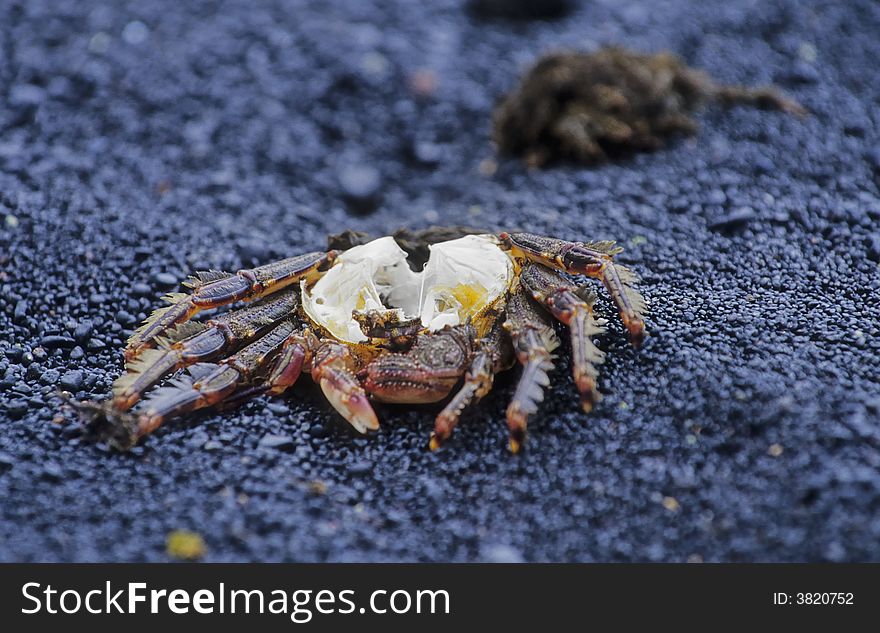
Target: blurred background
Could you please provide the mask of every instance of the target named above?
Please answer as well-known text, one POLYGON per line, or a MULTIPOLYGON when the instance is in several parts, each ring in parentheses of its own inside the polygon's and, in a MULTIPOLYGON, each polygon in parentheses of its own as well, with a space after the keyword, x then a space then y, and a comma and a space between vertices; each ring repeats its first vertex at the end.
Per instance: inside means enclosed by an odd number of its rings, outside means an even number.
POLYGON ((880 558, 880 357, 878 304, 880 129, 880 5, 870 0, 834 1, 511 0, 216 2, 0 1, 0 560, 167 560, 166 539, 178 529, 200 535, 203 560, 419 560, 558 561, 875 560, 880 558), (579 412, 564 349, 542 414, 532 424, 527 454, 514 458, 505 451, 504 407, 513 389, 510 376, 467 418, 449 446, 434 454, 425 449, 435 409, 382 407, 383 429, 375 438, 356 438, 304 380, 288 398, 170 425, 127 456, 84 442, 75 424, 62 421, 59 389, 83 398, 103 395, 122 368, 121 347, 128 333, 189 271, 212 268, 233 269, 323 247, 327 234, 351 228, 379 234, 433 224, 464 224, 498 230, 513 226, 570 239, 618 239, 651 304, 650 338, 641 352, 632 351, 615 321, 599 345, 609 353, 600 385, 607 397, 588 419, 579 412), (564 163, 538 172, 496 153, 490 142, 492 108, 539 55, 557 49, 593 50, 611 43, 646 52, 670 50, 723 83, 777 84, 812 112, 806 119, 746 108, 707 108, 698 136, 594 169, 564 163))

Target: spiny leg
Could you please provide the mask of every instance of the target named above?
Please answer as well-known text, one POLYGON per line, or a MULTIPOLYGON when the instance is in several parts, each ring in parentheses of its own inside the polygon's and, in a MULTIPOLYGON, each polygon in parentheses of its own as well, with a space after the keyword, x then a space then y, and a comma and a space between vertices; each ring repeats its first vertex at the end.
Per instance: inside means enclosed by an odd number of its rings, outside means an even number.
POLYGON ((498 321, 486 337, 477 341, 475 354, 468 369, 462 386, 436 418, 434 430, 431 435, 429 446, 431 450, 436 450, 450 437, 459 420, 464 408, 477 402, 490 392, 495 374, 510 367, 515 360, 509 336, 498 321))
POLYGON ((597 365, 604 361, 604 353, 596 347, 590 338, 605 331, 593 314, 591 303, 595 300, 595 293, 588 302, 575 293, 576 288, 559 273, 538 264, 525 266, 520 278, 522 285, 531 296, 549 310, 553 316, 569 328, 572 348, 572 369, 574 381, 580 394, 581 404, 585 412, 590 412, 601 396, 596 385, 598 374, 597 365))
POLYGON ((146 349, 135 359, 127 363, 126 372, 113 385, 113 405, 121 411, 128 410, 137 403, 145 392, 163 378, 175 371, 198 362, 210 361, 230 352, 236 347, 251 340, 262 330, 295 313, 299 304, 299 294, 297 289, 289 289, 265 298, 253 304, 216 317, 204 323, 188 322, 172 328, 157 340, 158 349, 146 349))
POLYGON ((278 291, 304 278, 316 275, 319 269, 333 261, 337 255, 336 251, 308 253, 251 269, 246 269, 233 273, 215 271, 201 272, 184 283, 192 290, 191 294, 179 293, 168 294, 163 298, 171 305, 155 310, 130 338, 125 353, 126 359, 133 359, 146 349, 155 347, 158 339, 174 326, 186 321, 202 310, 214 308, 241 300, 250 301, 278 291))
POLYGON ((628 269, 612 261, 614 255, 620 253, 623 249, 608 241, 583 243, 566 241, 527 233, 501 233, 499 237, 504 245, 515 255, 523 257, 530 261, 573 274, 581 274, 601 280, 618 308, 621 319, 628 331, 633 346, 639 346, 644 340, 644 314, 646 307, 644 299, 634 286, 637 281, 636 275, 628 269))
POLYGON ((552 353, 559 343, 554 331, 534 302, 521 291, 513 296, 507 306, 507 319, 504 324, 513 341, 515 355, 523 368, 514 396, 507 410, 507 421, 510 433, 509 446, 511 452, 518 453, 525 438, 528 416, 538 410, 538 405, 543 399, 543 388, 550 384, 547 373, 553 368, 552 353))
POLYGON ((263 336, 240 350, 232 356, 217 363, 197 363, 190 368, 190 375, 173 378, 169 385, 161 387, 149 395, 139 408, 127 412, 116 409, 110 402, 98 403, 82 403, 77 406, 87 416, 94 432, 112 446, 120 450, 131 448, 143 437, 153 432, 168 420, 188 412, 216 405, 240 389, 246 388, 291 337, 299 332, 297 325, 291 319, 278 324, 263 336))
POLYGON ((309 370, 314 352, 320 344, 318 340, 307 327, 301 331, 294 331, 283 344, 281 350, 271 364, 271 368, 263 379, 244 389, 237 391, 230 397, 223 401, 221 408, 233 408, 248 400, 261 395, 276 396, 280 395, 295 384, 303 372, 309 370))
POLYGON ((313 379, 319 386, 329 402, 358 432, 364 433, 379 429, 379 422, 364 390, 356 378, 358 363, 348 346, 329 340, 323 340, 315 353, 312 361, 311 374, 313 379))

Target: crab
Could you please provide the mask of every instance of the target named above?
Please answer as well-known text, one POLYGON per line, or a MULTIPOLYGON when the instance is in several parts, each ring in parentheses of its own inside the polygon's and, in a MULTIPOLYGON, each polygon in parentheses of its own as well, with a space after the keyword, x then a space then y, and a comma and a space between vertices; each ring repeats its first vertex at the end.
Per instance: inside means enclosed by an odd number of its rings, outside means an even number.
POLYGON ((519 363, 523 371, 506 412, 510 450, 515 453, 523 446, 529 417, 538 409, 559 342, 551 317, 568 327, 571 344, 573 379, 584 411, 589 412, 601 396, 597 388, 598 366, 605 356, 592 339, 604 331, 605 321, 594 314, 595 286, 578 275, 600 281, 609 294, 635 347, 643 342, 645 302, 635 287, 636 275, 613 259, 622 249, 609 241, 577 242, 519 232, 481 233, 466 228, 436 228, 402 232, 372 240, 352 231, 330 238, 328 250, 311 252, 236 273, 215 271, 200 272, 183 283, 190 292, 165 295, 168 305, 158 309, 131 335, 125 351, 126 371, 115 383, 109 400, 77 404, 93 432, 117 450, 127 450, 170 419, 200 409, 229 407, 259 395, 280 396, 307 372, 336 410, 359 434, 378 430, 379 422, 371 401, 402 404, 446 403, 437 416, 428 446, 435 450, 450 438, 464 410, 491 391, 494 375, 519 363), (195 314, 241 302, 249 303, 196 322, 195 314))

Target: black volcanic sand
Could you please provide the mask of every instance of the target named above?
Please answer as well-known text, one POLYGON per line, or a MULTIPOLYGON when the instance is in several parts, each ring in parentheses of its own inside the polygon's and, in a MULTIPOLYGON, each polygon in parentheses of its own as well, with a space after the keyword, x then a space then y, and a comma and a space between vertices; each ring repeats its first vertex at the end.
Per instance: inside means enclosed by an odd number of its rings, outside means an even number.
MULTIPOLYGON (((875 2, 583 2, 571 15, 552 22, 481 21, 453 0, 393 7, 388 2, 188 3, 6 2, 0 12, 0 561, 163 561, 167 533, 184 528, 204 535, 208 560, 378 561, 880 560, 880 192, 880 38, 880 6, 875 2), (508 373, 441 452, 425 450, 435 408, 380 408, 384 428, 372 438, 355 437, 306 379, 288 398, 168 425, 127 456, 84 442, 73 423, 56 423, 62 388, 82 398, 103 396, 122 369, 121 346, 129 331, 182 276, 195 269, 244 267, 324 245, 326 234, 349 228, 377 233, 439 223, 521 228, 578 239, 618 239, 628 249, 621 259, 642 274, 652 336, 638 353, 629 347, 616 320, 599 344, 608 353, 600 385, 606 397, 589 418, 579 411, 564 349, 542 412, 533 420, 525 454, 508 454, 503 416, 516 373, 508 373), (594 48, 609 42, 644 51, 670 50, 724 83, 776 84, 812 111, 808 119, 748 108, 709 108, 699 116, 700 134, 664 150, 589 170, 568 165, 529 173, 517 159, 495 160, 490 142, 492 106, 540 54, 555 48, 594 48)), ((598 310, 611 317, 611 304, 603 297, 598 310)))

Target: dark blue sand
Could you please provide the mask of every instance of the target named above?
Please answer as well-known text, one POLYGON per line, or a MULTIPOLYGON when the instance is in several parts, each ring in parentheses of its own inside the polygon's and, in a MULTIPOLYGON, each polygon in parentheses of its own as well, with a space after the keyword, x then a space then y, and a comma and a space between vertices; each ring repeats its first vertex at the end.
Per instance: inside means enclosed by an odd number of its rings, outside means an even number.
POLYGON ((209 560, 379 561, 880 560, 880 12, 878 2, 582 1, 573 14, 554 22, 480 21, 456 2, 54 2, 1 0, 0 25, 0 561, 163 561, 167 533, 187 528, 205 535, 209 560), (643 275, 651 335, 641 352, 630 349, 616 320, 599 343, 608 354, 600 382, 606 398, 589 418, 579 412, 564 349, 544 408, 533 421, 526 453, 514 458, 505 449, 504 411, 517 372, 511 372, 440 453, 425 450, 435 408, 380 408, 384 429, 373 438, 359 438, 326 406, 307 379, 286 399, 169 425, 127 456, 84 442, 73 424, 56 423, 62 388, 82 398, 103 396, 122 367, 120 349, 128 333, 181 277, 194 269, 238 267, 320 247, 326 234, 348 227, 379 233, 436 223, 511 227, 575 238, 617 238, 628 249, 622 258, 643 275), (535 56, 558 47, 594 48, 604 42, 650 51, 670 49, 722 81, 779 85, 814 113, 808 120, 749 109, 709 109, 700 116, 701 134, 658 152, 591 170, 567 166, 531 173, 515 160, 501 160, 492 174, 491 107, 535 56))

